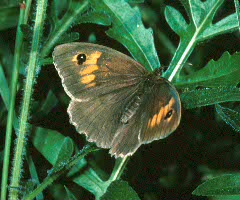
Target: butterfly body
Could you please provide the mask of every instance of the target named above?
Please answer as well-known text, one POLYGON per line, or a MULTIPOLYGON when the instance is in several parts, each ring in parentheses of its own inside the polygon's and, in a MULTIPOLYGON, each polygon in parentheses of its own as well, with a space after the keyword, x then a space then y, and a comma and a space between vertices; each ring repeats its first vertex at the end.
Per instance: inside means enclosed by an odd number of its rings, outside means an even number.
POLYGON ((129 57, 112 49, 99 45, 84 43, 71 43, 57 46, 54 51, 53 56, 55 66, 62 80, 63 87, 71 99, 68 111, 70 117, 70 121, 76 128, 78 132, 86 135, 88 141, 96 143, 98 147, 106 148, 110 148, 110 153, 116 157, 122 157, 132 155, 141 144, 147 143, 167 136, 176 129, 180 121, 181 115, 181 106, 179 96, 173 85, 165 79, 159 76, 159 69, 152 73, 148 72, 144 67, 129 57))

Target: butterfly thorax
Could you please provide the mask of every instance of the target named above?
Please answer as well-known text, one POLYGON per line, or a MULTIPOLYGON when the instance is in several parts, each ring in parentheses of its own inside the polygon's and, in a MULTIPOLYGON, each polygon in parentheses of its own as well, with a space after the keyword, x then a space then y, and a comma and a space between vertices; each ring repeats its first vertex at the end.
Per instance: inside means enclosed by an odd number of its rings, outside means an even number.
POLYGON ((120 120, 122 124, 127 124, 130 119, 135 115, 144 100, 144 96, 148 96, 148 93, 151 93, 154 89, 155 85, 160 83, 163 82, 163 79, 159 76, 156 75, 156 73, 151 73, 147 74, 144 81, 142 81, 141 86, 138 91, 134 94, 132 98, 129 102, 125 107, 124 112, 123 112, 120 120))

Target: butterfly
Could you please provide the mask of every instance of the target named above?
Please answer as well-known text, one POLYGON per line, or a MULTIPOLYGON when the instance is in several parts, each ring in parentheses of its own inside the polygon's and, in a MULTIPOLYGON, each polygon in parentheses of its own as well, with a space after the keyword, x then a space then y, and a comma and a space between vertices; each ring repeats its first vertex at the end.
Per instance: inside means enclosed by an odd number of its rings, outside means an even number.
POLYGON ((132 155, 142 144, 146 144, 159 139, 165 138, 177 128, 180 122, 181 116, 181 104, 178 92, 170 82, 161 76, 159 68, 153 72, 149 72, 140 64, 128 56, 110 48, 96 44, 76 43, 63 44, 55 47, 53 54, 54 65, 61 79, 65 91, 71 100, 67 111, 70 117, 70 123, 73 124, 78 132, 84 134, 89 142, 95 142, 98 147, 110 149, 110 154, 116 157, 123 157, 132 155))

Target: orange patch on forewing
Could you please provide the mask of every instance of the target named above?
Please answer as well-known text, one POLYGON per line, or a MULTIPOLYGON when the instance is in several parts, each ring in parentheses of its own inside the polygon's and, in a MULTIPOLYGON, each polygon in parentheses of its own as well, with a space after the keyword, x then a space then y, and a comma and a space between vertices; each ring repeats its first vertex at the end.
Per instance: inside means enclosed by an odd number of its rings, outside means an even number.
POLYGON ((89 55, 87 55, 87 58, 85 62, 84 61, 84 65, 86 65, 93 64, 91 65, 97 64, 97 61, 100 57, 102 53, 97 51, 89 55))
POLYGON ((86 75, 81 78, 81 83, 84 84, 88 84, 95 80, 96 76, 93 74, 89 74, 91 75, 86 75))
POLYGON ((85 86, 87 88, 95 87, 96 86, 96 82, 92 82, 94 83, 90 83, 85 86))
POLYGON ((100 68, 96 65, 91 65, 89 66, 83 70, 78 73, 82 76, 89 74, 92 74, 93 72, 98 70, 100 68))
MULTIPOLYGON (((97 64, 97 61, 99 57, 100 57, 102 53, 97 51, 89 55, 86 54, 86 60, 83 64, 83 65, 87 65, 92 64, 92 65, 97 64)), ((77 65, 79 65, 78 62, 78 58, 77 60, 78 55, 83 54, 84 54, 83 52, 79 52, 79 53, 74 56, 73 55, 72 62, 73 62, 77 65)))
POLYGON ((78 54, 74 56, 73 55, 72 62, 77 63, 78 63, 78 62, 77 58, 79 54, 82 54, 80 53, 78 54))

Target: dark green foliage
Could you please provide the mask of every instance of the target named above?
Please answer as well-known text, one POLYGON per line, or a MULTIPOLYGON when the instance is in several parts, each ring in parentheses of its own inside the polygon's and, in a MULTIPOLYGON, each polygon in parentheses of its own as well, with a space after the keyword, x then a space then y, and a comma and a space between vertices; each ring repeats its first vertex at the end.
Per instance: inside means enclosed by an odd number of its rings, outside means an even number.
MULTIPOLYGON (((56 0, 48 1, 43 30, 39 33, 42 37, 37 47, 37 62, 33 79, 35 84, 32 88, 31 109, 25 124, 19 124, 25 91, 25 85, 32 53, 31 46, 34 42, 33 35, 35 25, 36 9, 35 1, 25 13, 26 24, 20 24, 20 33, 16 28, 19 16, 19 4, 12 0, 0 2, 0 128, 2 136, 0 160, 3 164, 5 131, 7 124, 7 112, 10 107, 11 84, 16 57, 14 48, 20 48, 19 67, 19 76, 16 85, 17 91, 13 122, 14 131, 11 149, 15 149, 18 141, 13 142, 19 132, 19 127, 26 127, 24 141, 28 141, 24 158, 20 158, 25 163, 21 169, 20 186, 15 189, 19 192, 19 196, 28 199, 102 199, 197 199, 225 199, 239 199, 240 193, 239 163, 240 157, 239 138, 240 126, 240 85, 239 5, 238 1, 218 0, 182 0, 178 1, 162 0, 153 1, 131 0, 66 0, 62 1, 56 0), (150 72, 160 67, 160 62, 170 64, 162 75, 173 82, 180 94, 183 111, 180 127, 168 138, 143 146, 130 158, 126 168, 121 161, 110 158, 107 150, 96 151, 94 144, 87 144, 85 137, 77 133, 70 123, 66 110, 70 100, 64 92, 58 75, 52 63, 52 50, 56 45, 73 41, 88 42, 92 41, 115 49, 130 55, 144 66, 150 72), (14 47, 19 37, 23 33, 22 46, 14 47), (121 180, 116 180, 124 170, 121 180)), ((10 161, 17 152, 12 151, 10 161)))
POLYGON ((108 199, 115 200, 123 199, 134 200, 140 200, 140 199, 135 191, 130 187, 126 181, 118 180, 119 181, 114 181, 108 188, 106 192, 100 199, 103 200, 110 200, 108 199))

